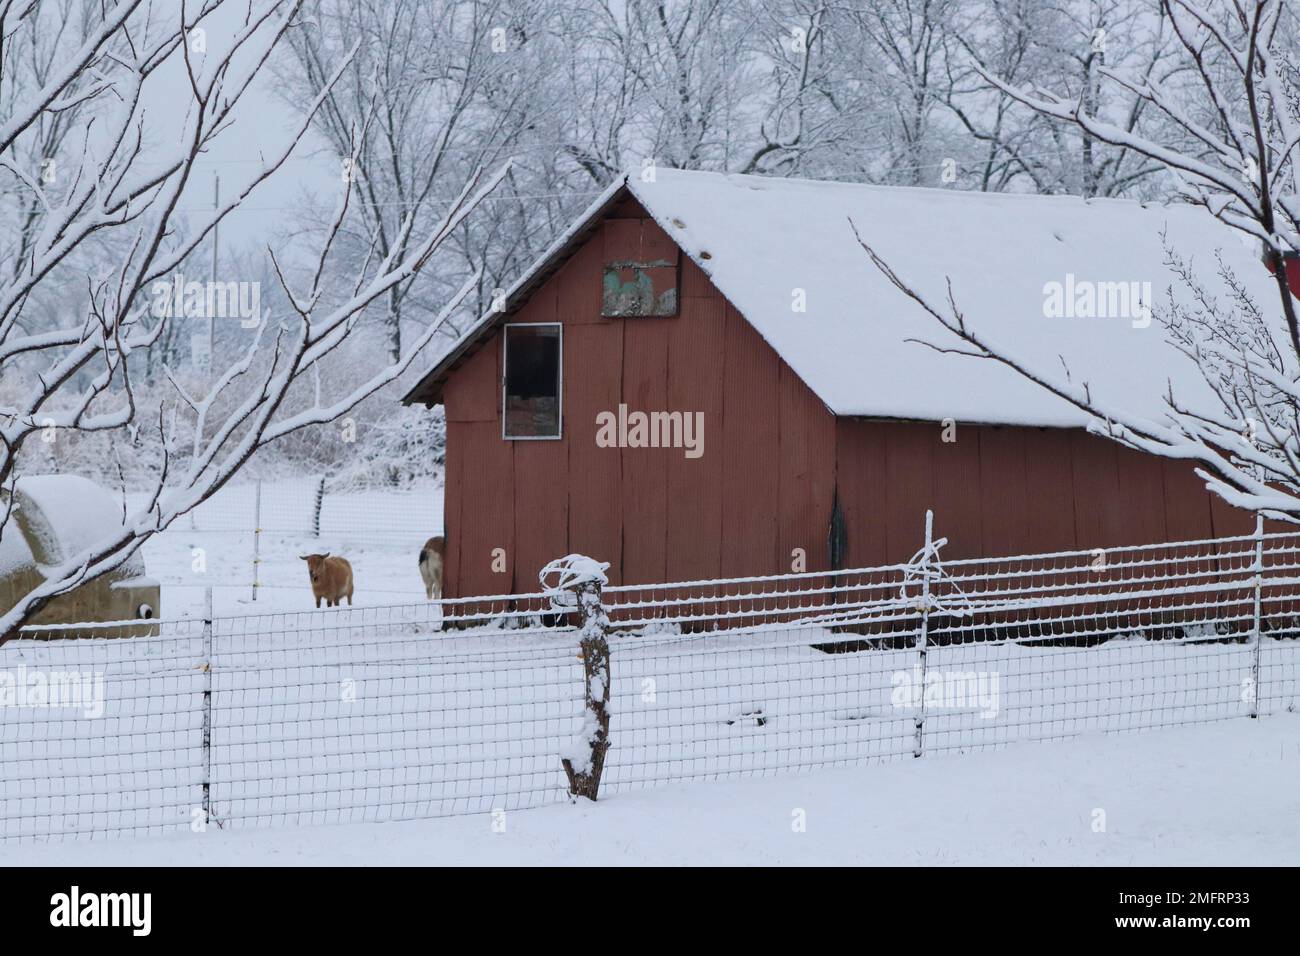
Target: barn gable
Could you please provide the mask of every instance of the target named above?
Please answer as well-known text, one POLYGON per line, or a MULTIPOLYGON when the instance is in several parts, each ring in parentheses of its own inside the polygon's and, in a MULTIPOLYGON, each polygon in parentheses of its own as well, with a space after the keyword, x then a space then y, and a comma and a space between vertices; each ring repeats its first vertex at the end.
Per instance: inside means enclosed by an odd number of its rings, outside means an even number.
POLYGON ((483 595, 533 590, 541 566, 561 553, 582 552, 611 562, 610 579, 616 583, 752 573, 754 567, 785 567, 794 550, 810 555, 809 568, 825 566, 825 517, 834 497, 834 417, 689 258, 680 260, 675 315, 604 316, 606 263, 662 263, 673 259, 674 244, 633 197, 617 202, 502 316, 480 329, 477 339, 449 364, 437 393, 447 412, 446 530, 448 595, 483 595), (563 428, 559 440, 502 440, 504 328, 553 323, 563 326, 563 428), (632 410, 681 410, 701 415, 705 453, 692 459, 680 449, 601 447, 595 439, 597 415, 623 405, 632 410))
MULTIPOLYGON (((429 407, 443 402, 443 387, 451 371, 468 361, 477 350, 483 346, 492 333, 523 308, 540 288, 575 255, 585 248, 607 218, 628 215, 630 195, 625 188, 626 175, 615 180, 535 262, 505 290, 500 305, 486 312, 452 345, 435 365, 402 399, 404 404, 423 404, 429 407)), ((636 208, 632 215, 646 215, 632 199, 630 205, 636 208)))
POLYGON ((516 310, 619 209, 633 206, 657 225, 835 415, 892 419, 1080 427, 1088 424, 1086 415, 998 363, 937 351, 924 345, 953 346, 959 343, 877 271, 858 242, 859 234, 902 276, 934 301, 945 301, 949 282, 970 323, 1010 354, 1034 364, 1068 368, 1074 381, 1088 381, 1095 397, 1159 418, 1170 382, 1183 403, 1194 408, 1214 400, 1193 364, 1167 342, 1160 321, 1142 310, 1189 303, 1188 292, 1168 265, 1171 253, 1188 262, 1211 295, 1222 291, 1219 260, 1264 301, 1274 294, 1256 250, 1201 209, 1071 197, 991 194, 659 170, 652 183, 630 175, 618 179, 508 291, 504 311, 483 316, 404 400, 436 404, 444 377, 516 310), (1094 301, 1097 316, 1048 314, 1062 307, 1071 314, 1077 301, 1094 301))

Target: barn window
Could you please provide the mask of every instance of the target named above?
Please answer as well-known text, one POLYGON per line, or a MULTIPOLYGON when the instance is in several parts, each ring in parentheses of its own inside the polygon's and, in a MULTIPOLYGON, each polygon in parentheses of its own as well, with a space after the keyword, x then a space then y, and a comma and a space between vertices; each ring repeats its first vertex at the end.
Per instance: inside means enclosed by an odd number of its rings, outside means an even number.
POLYGON ((504 331, 503 384, 503 439, 557 439, 561 437, 561 417, 562 373, 561 358, 562 326, 557 323, 535 324, 506 324, 504 331))

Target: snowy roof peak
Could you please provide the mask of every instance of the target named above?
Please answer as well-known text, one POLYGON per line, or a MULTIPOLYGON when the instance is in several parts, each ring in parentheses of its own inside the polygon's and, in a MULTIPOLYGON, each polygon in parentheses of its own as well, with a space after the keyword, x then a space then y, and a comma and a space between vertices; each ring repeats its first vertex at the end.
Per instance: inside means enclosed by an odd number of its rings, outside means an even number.
MULTIPOLYGON (((1059 370, 1064 362, 1075 382, 1088 382, 1095 396, 1150 417, 1161 417, 1169 381, 1183 402, 1196 406, 1213 398, 1194 365, 1165 340, 1165 330, 1149 309, 1192 298, 1167 261, 1170 251, 1192 264, 1211 293, 1222 291, 1219 258, 1267 305, 1271 287, 1258 253, 1245 238, 1196 207, 1109 199, 978 192, 656 169, 652 178, 638 171, 621 175, 507 292, 507 313, 514 310, 587 235, 626 189, 836 415, 1052 426, 1086 426, 1088 416, 998 363, 935 350, 961 344, 875 268, 853 230, 904 280, 933 301, 946 302, 948 282, 970 325, 1017 357, 1059 370)), ((406 400, 422 400, 426 383, 445 374, 505 314, 498 311, 482 317, 406 400)))
POLYGON ((1088 381, 1095 394, 1149 416, 1163 416, 1167 382, 1192 405, 1210 400, 1197 368, 1166 340, 1164 327, 1147 310, 1161 307, 1170 291, 1185 304, 1192 299, 1168 264, 1166 247, 1195 266, 1211 291, 1219 289, 1218 256, 1268 303, 1271 283, 1257 253, 1244 238, 1196 207, 1106 199, 979 192, 659 170, 651 183, 629 174, 628 189, 814 392, 838 415, 1054 426, 1086 426, 1088 416, 998 363, 934 350, 962 344, 880 273, 856 239, 855 230, 903 280, 934 302, 946 303, 948 285, 971 326, 1018 357, 1059 370, 1063 360, 1076 382, 1088 381))

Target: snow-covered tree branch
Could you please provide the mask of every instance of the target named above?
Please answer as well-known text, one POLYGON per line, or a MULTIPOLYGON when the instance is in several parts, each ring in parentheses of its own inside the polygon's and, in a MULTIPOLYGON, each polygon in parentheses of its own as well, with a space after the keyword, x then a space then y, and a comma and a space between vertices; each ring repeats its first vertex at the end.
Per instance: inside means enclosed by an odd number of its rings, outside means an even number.
MULTIPOLYGON (((292 314, 257 316, 242 355, 196 388, 166 369, 171 396, 146 405, 134 383, 140 365, 168 329, 186 318, 171 299, 169 278, 214 229, 283 166, 357 52, 355 46, 334 63, 317 96, 282 143, 261 153, 231 195, 196 217, 186 205, 197 164, 216 139, 238 128, 241 102, 281 42, 298 27, 300 0, 208 1, 180 4, 125 0, 113 6, 86 4, 69 47, 41 61, 11 55, 28 33, 48 29, 49 10, 40 2, 0 2, 0 99, 7 107, 0 129, 0 182, 26 212, 14 237, 6 230, 0 250, 0 377, 18 398, 0 405, 0 490, 21 479, 30 442, 52 434, 111 432, 156 444, 162 460, 143 507, 127 514, 121 528, 57 568, 42 568, 45 581, 0 617, 1 644, 54 597, 125 562, 149 538, 222 487, 261 447, 300 430, 333 420, 402 374, 476 285, 476 275, 459 283, 421 333, 337 395, 320 394, 318 370, 354 333, 367 310, 408 286, 509 170, 472 170, 430 226, 408 214, 393 225, 390 243, 352 267, 341 295, 327 295, 325 276, 339 281, 331 254, 355 191, 354 177, 342 176, 338 211, 319 239, 314 265, 303 283, 267 249, 292 314), (186 92, 184 108, 156 115, 157 89, 167 83, 186 92), (207 31, 216 17, 239 18, 219 45, 207 31), (39 155, 49 145, 65 147, 52 155, 39 155)), ((353 143, 369 116, 352 116, 353 143)), ((0 515, 0 535, 14 518, 8 505, 0 515)))
POLYGON ((963 352, 1004 364, 1094 417, 1095 430, 1135 449, 1194 462, 1212 490, 1237 507, 1300 520, 1300 336, 1296 301, 1287 282, 1288 263, 1300 253, 1300 19, 1282 0, 1236 0, 1204 6, 1190 0, 1161 0, 1162 11, 1178 40, 1183 70, 1138 73, 1102 66, 1098 73, 1105 81, 1139 98, 1147 111, 1161 115, 1167 135, 1155 137, 1097 115, 1086 97, 1020 86, 981 65, 982 74, 1011 99, 1056 122, 1072 125, 1101 143, 1125 149, 1168 170, 1185 198, 1258 244, 1261 269, 1271 269, 1275 294, 1263 301, 1248 292, 1244 280, 1219 262, 1220 293, 1212 293, 1191 263, 1178 253, 1178 236, 1166 236, 1166 264, 1190 295, 1191 305, 1172 303, 1160 316, 1170 341, 1194 362, 1215 397, 1217 408, 1193 407, 1170 385, 1160 421, 1145 417, 1054 368, 1023 360, 1013 342, 994 341, 981 330, 981 316, 965 314, 951 288, 945 302, 924 294, 860 236, 860 242, 877 269, 964 344, 963 352))

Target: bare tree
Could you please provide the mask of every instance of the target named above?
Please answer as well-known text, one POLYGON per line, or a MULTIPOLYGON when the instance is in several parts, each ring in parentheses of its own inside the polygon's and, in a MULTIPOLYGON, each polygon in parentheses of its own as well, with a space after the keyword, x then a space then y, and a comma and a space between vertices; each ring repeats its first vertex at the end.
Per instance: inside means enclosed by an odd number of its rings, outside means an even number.
MULTIPOLYGON (((124 515, 121 527, 58 567, 43 569, 46 580, 0 617, 1 644, 53 598, 125 562, 149 538, 223 486, 260 448, 305 427, 330 421, 399 376, 437 332, 439 324, 474 288, 476 276, 460 285, 421 334, 359 384, 335 394, 324 395, 318 372, 354 333, 365 310, 414 278, 506 172, 471 174, 433 229, 417 234, 414 215, 404 217, 386 254, 375 249, 336 301, 327 296, 324 279, 354 192, 349 181, 301 283, 289 281, 287 267, 267 251, 292 312, 277 322, 264 315, 241 356, 199 389, 187 387, 168 369, 172 399, 146 408, 132 383, 133 366, 178 316, 150 294, 221 221, 282 166, 356 50, 343 57, 285 145, 262 162, 219 208, 182 231, 181 204, 198 159, 216 138, 238 122, 238 106, 278 44, 294 27, 299 0, 268 0, 243 6, 208 0, 194 7, 121 0, 94 10, 82 41, 12 101, 0 128, 0 168, 35 198, 40 209, 29 240, 12 248, 0 274, 0 378, 24 380, 18 402, 0 408, 0 487, 20 476, 28 442, 41 431, 148 433, 162 451, 160 467, 142 508, 124 515), (27 305, 96 239, 114 254, 85 275, 85 308, 41 326, 28 322, 27 305), (81 106, 91 118, 68 136, 76 145, 61 193, 52 194, 22 160, 53 114, 81 106), (152 126, 148 104, 170 69, 186 87, 187 101, 174 130, 152 126), (229 42, 209 50, 206 26, 232 10, 237 20, 229 42)), ((0 84, 22 68, 7 55, 24 31, 40 29, 40 0, 0 0, 0 84)), ((0 519, 0 535, 12 519, 12 494, 0 519)))
POLYGON ((1300 252, 1300 23, 1282 0, 1232 0, 1205 7, 1191 0, 1160 0, 1188 68, 1163 81, 1154 75, 1099 67, 1098 77, 1140 99, 1148 110, 1160 113, 1170 134, 1159 140, 1097 115, 1088 96, 1023 89, 988 71, 984 76, 1011 98, 1112 148, 1122 148, 1163 167, 1176 180, 1186 198, 1259 244, 1262 263, 1272 270, 1277 297, 1261 303, 1248 293, 1242 279, 1220 266, 1227 299, 1212 297, 1172 244, 1168 249, 1169 264, 1191 290, 1195 308, 1171 308, 1162 317, 1172 342, 1195 362, 1217 399, 1213 408, 1190 407, 1170 386, 1163 420, 1155 420, 1091 392, 1086 383, 1068 380, 1056 369, 1033 366, 1016 357, 1011 344, 994 342, 979 331, 979 316, 966 316, 957 301, 930 302, 864 243, 868 255, 892 282, 965 343, 970 354, 1001 362, 1096 418, 1095 431, 1138 450, 1195 462, 1209 488, 1237 507, 1300 520, 1300 335, 1296 304, 1286 278, 1287 261, 1300 252))
POLYGON ((1121 87, 1100 83, 1102 68, 1152 76, 1164 81, 1187 65, 1175 56, 1168 23, 1157 5, 1126 0, 1076 0, 1061 4, 1045 4, 1029 0, 985 0, 971 12, 978 29, 956 37, 942 100, 983 152, 978 164, 964 171, 981 190, 1003 190, 1018 180, 1029 180, 1035 192, 1106 196, 1126 196, 1152 179, 1162 167, 1125 147, 1114 148, 1074 126, 1025 108, 983 75, 988 71, 1015 88, 1049 83, 1060 94, 1084 100, 1088 110, 1131 132, 1160 119, 1142 98, 1121 87))
MULTIPOLYGON (((501 161, 507 151, 523 148, 544 87, 545 59, 535 54, 551 5, 548 0, 362 0, 308 0, 300 28, 288 34, 285 57, 276 64, 286 98, 299 108, 326 94, 312 121, 341 162, 351 162, 352 117, 366 111, 374 118, 362 131, 352 174, 359 184, 344 243, 358 260, 368 255, 372 236, 381 255, 406 253, 399 244, 406 217, 413 214, 422 227, 436 220, 446 202, 455 195, 469 170, 501 161), (332 79, 336 64, 360 36, 365 42, 336 82, 332 79)), ((428 320, 424 303, 450 291, 421 282, 388 292, 382 318, 391 359, 402 353, 404 320, 428 320)), ((495 279, 493 249, 485 249, 471 223, 465 223, 453 241, 466 258, 466 273, 485 268, 488 283, 495 279)))

